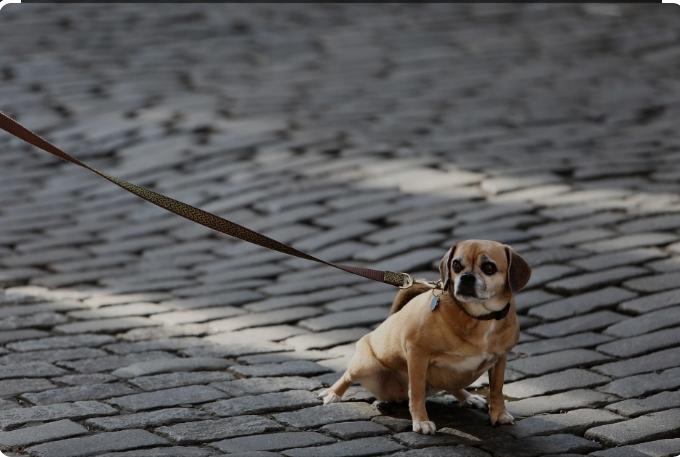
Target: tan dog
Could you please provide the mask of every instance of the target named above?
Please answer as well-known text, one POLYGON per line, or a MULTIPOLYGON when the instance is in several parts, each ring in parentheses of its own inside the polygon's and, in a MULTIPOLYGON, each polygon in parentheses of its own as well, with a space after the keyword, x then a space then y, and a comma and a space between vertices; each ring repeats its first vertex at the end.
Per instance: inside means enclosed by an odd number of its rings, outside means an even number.
POLYGON ((508 246, 493 241, 469 240, 455 244, 441 261, 440 270, 443 290, 435 309, 431 310, 433 291, 422 285, 415 285, 398 293, 392 306, 391 315, 375 330, 358 341, 355 352, 344 375, 330 388, 319 393, 325 404, 339 401, 349 386, 358 381, 380 401, 403 401, 409 398, 414 431, 426 434, 435 434, 435 424, 429 420, 425 405, 427 395, 443 389, 453 394, 464 407, 487 408, 483 397, 469 394, 465 389, 488 370, 490 389, 490 424, 514 424, 514 418, 507 412, 502 391, 507 354, 519 340, 519 327, 512 296, 526 285, 531 275, 531 269, 523 259, 508 246))

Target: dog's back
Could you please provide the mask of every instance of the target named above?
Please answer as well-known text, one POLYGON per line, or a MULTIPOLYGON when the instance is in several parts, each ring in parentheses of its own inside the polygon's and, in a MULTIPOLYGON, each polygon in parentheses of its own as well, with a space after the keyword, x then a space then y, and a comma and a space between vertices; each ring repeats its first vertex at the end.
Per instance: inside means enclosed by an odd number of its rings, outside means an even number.
POLYGON ((390 315, 394 314, 399 311, 408 303, 417 296, 432 289, 424 285, 420 284, 414 284, 413 286, 407 289, 400 289, 394 300, 390 311, 390 315))

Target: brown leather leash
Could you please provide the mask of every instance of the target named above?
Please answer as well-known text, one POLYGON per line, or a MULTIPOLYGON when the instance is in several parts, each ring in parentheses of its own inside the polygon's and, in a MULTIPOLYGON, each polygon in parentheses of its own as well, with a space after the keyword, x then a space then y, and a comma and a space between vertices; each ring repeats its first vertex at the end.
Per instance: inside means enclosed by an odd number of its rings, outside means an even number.
POLYGON ((410 274, 376 270, 360 267, 351 266, 324 261, 245 227, 195 207, 104 173, 87 165, 61 150, 0 111, 0 128, 20 139, 42 150, 88 170, 102 177, 135 195, 166 210, 214 230, 247 242, 255 244, 265 248, 326 265, 375 281, 403 288, 411 287, 415 283, 424 284, 432 288, 436 288, 436 283, 422 279, 414 279, 410 274))

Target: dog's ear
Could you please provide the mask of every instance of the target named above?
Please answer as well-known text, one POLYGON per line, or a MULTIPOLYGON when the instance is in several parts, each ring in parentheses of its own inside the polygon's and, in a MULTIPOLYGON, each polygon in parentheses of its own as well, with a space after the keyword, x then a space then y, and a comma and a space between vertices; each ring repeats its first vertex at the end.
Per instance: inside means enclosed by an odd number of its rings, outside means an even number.
POLYGON ((455 251, 456 244, 454 244, 445 255, 442 259, 439 266, 440 276, 443 286, 443 290, 447 289, 450 278, 451 260, 455 251))
POLYGON ((531 276, 531 269, 527 262, 509 246, 505 246, 508 263, 507 282, 513 295, 525 287, 529 281, 531 276))

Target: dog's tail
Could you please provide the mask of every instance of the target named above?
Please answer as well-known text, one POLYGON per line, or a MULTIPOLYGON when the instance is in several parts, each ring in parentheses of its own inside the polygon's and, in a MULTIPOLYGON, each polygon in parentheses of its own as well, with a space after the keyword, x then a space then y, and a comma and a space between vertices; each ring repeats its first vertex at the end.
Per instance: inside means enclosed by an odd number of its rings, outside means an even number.
POLYGON ((390 315, 394 314, 399 311, 410 301, 417 296, 430 290, 427 286, 420 284, 414 284, 413 286, 407 289, 401 289, 396 296, 394 300, 391 308, 390 315))

